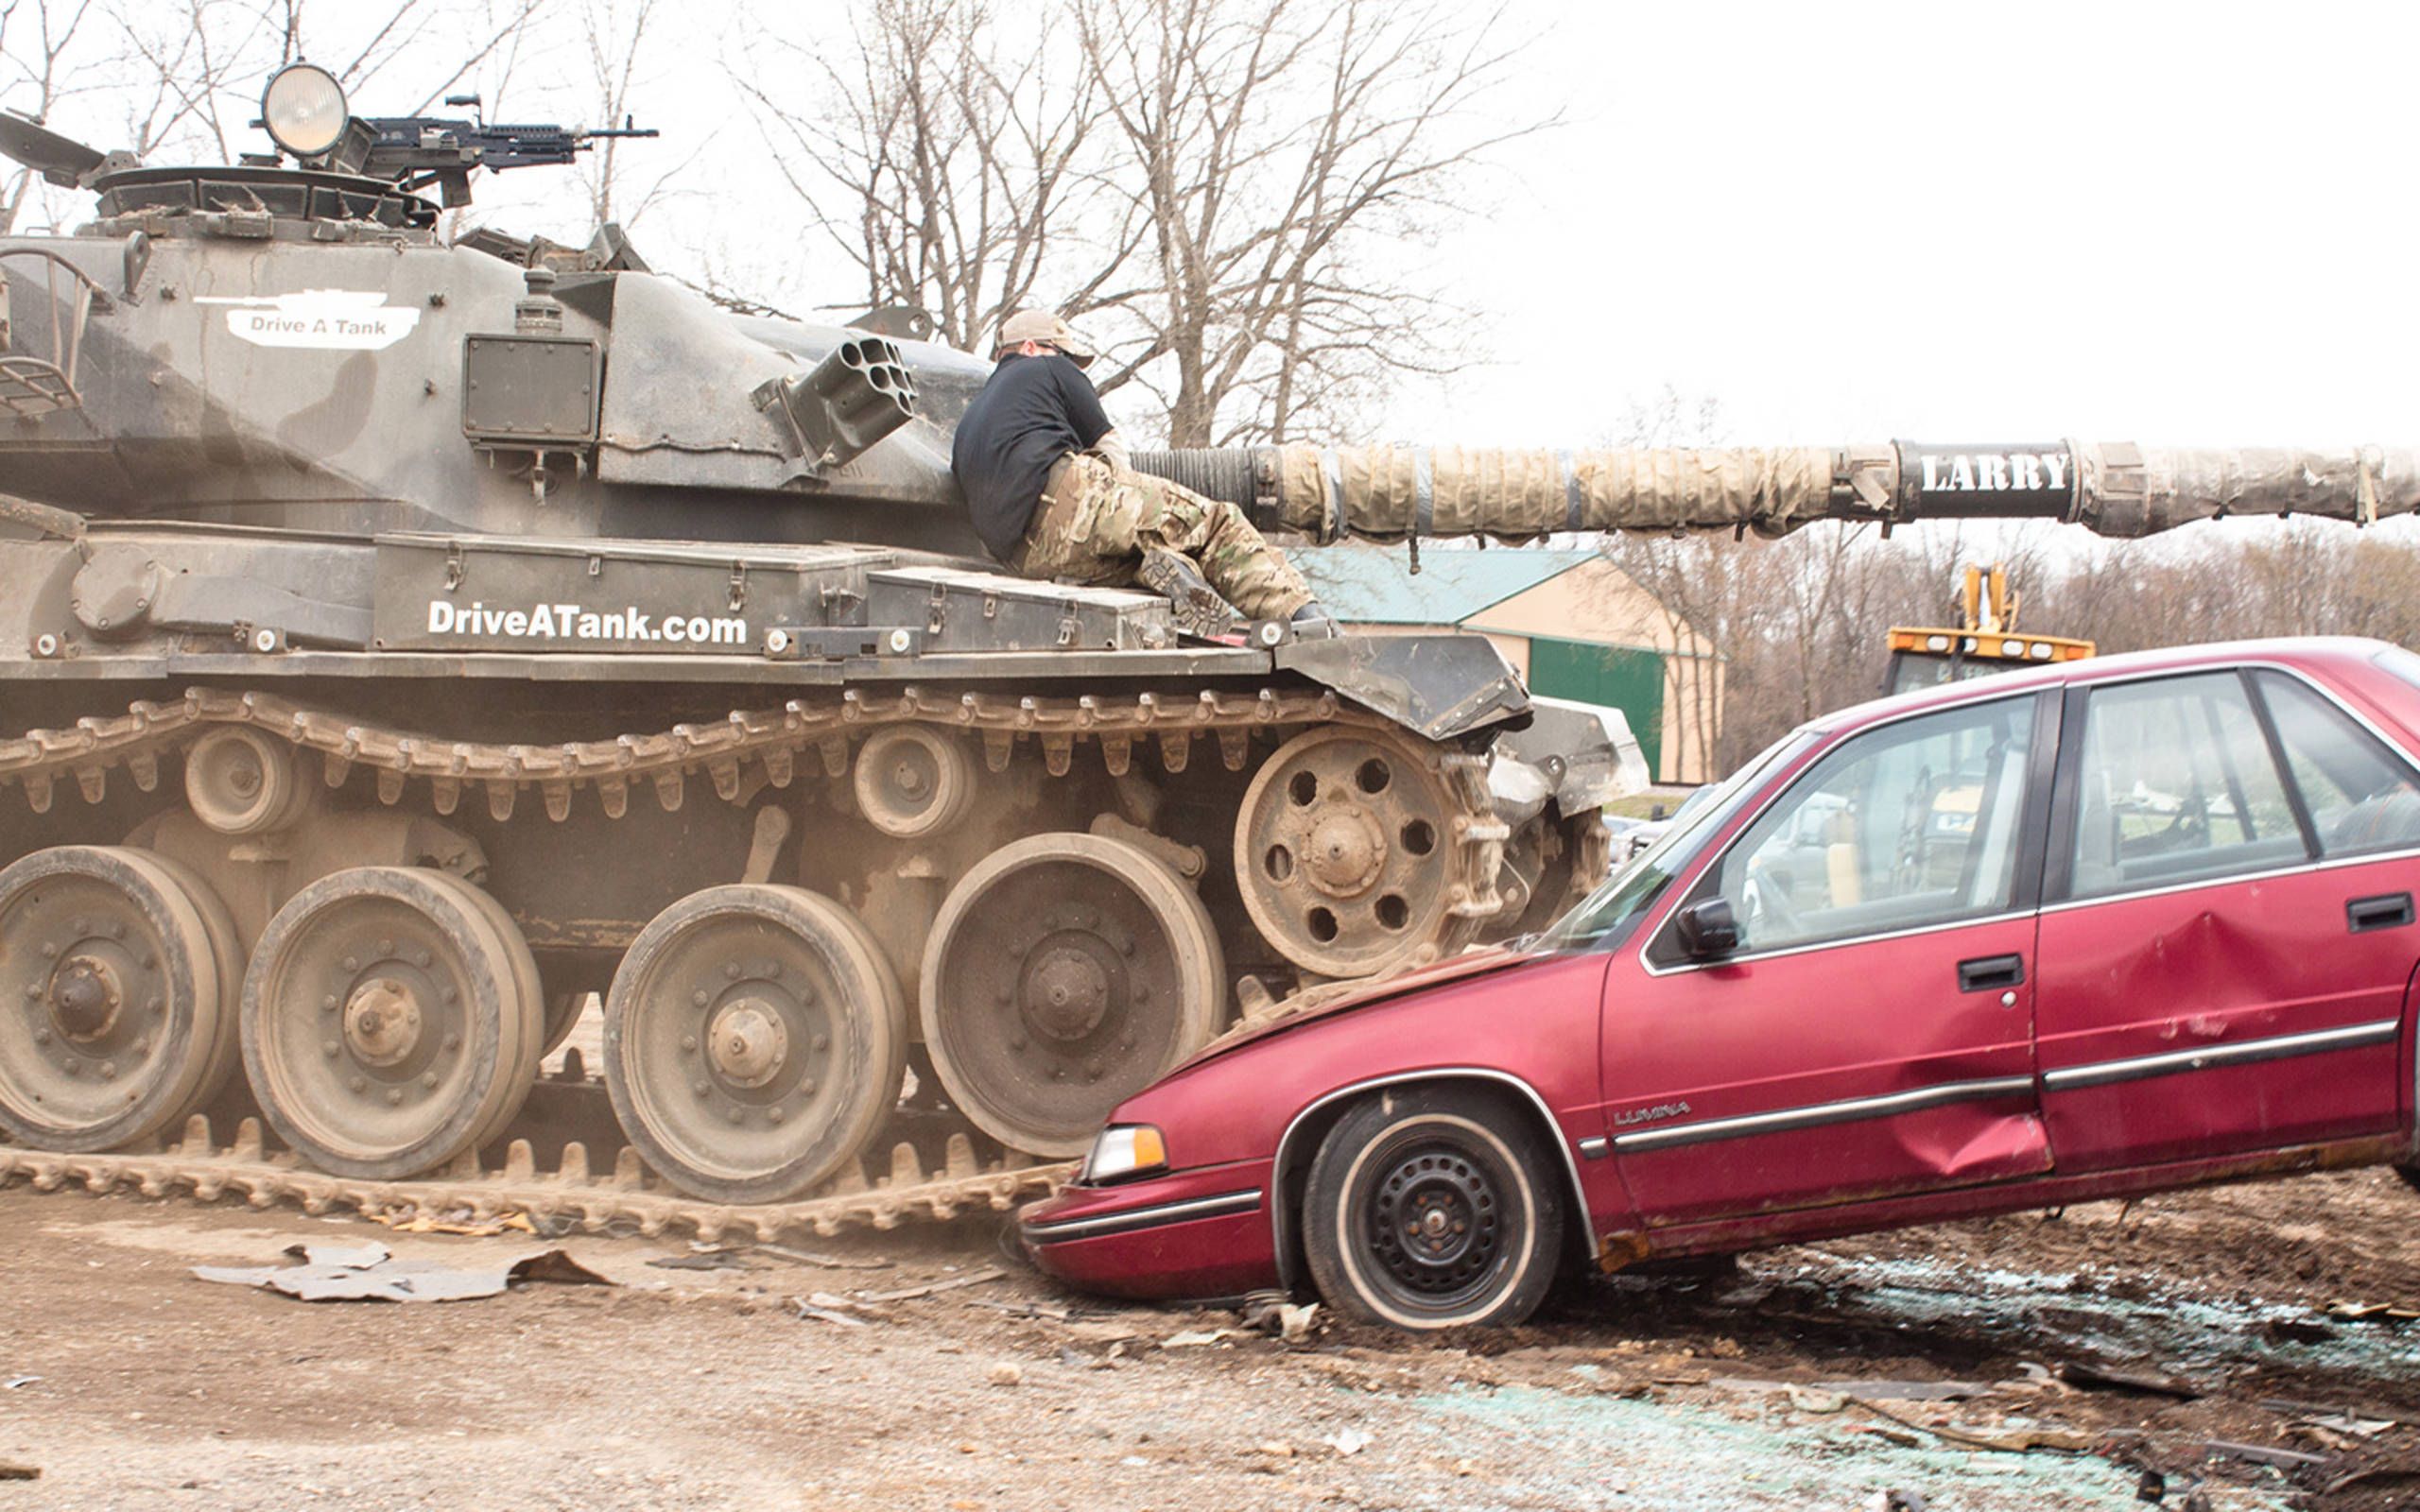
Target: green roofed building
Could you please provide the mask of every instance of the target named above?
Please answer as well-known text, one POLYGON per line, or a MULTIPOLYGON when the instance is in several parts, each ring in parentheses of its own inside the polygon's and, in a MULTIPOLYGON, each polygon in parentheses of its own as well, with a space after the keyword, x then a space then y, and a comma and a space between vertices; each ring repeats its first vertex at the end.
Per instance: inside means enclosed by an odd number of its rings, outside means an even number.
POLYGON ((1349 543, 1288 552, 1321 599, 1341 621, 1367 634, 1456 627, 1488 634, 1537 694, 1614 707, 1623 712, 1657 782, 1696 784, 1721 775, 1709 769, 1720 716, 1722 665, 1696 631, 1611 562, 1594 552, 1532 549, 1424 549, 1416 576, 1405 549, 1349 543))

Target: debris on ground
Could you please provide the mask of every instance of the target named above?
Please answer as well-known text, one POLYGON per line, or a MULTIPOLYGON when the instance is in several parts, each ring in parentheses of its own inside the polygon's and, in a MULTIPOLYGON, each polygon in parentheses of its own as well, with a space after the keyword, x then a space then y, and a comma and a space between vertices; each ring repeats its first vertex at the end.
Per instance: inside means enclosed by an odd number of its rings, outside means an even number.
POLYGON ((1357 1454, 1374 1441, 1374 1435, 1364 1431, 1348 1427, 1322 1438, 1321 1442, 1335 1451, 1338 1455, 1347 1457, 1357 1454))
POLYGON ((1182 1331, 1162 1340, 1160 1348, 1167 1349, 1204 1347, 1218 1344, 1225 1340, 1238 1336, 1238 1331, 1225 1328, 1182 1331))
POLYGON ((27 1374, 12 1377, 0 1384, 7 1389, 18 1389, 39 1382, 44 1378, 38 1375, 27 1374))
POLYGON ((43 1473, 40 1468, 12 1462, 0 1461, 0 1482, 27 1482, 39 1480, 43 1473))
POLYGON ((2420 1320, 2420 1308, 2401 1304, 2355 1302, 2341 1300, 2329 1303, 2321 1310, 2323 1316, 2342 1321, 2377 1321, 2394 1323, 2420 1320))
POLYGON ((2210 1439, 2203 1447, 2207 1453, 2234 1457, 2288 1469, 2325 1466, 2330 1463, 2328 1456, 2276 1447, 2210 1439))
POLYGON ((895 1262, 890 1259, 873 1257, 844 1257, 801 1250, 775 1244, 762 1243, 752 1246, 754 1252, 769 1255, 801 1264, 828 1269, 859 1269, 870 1270, 893 1268, 895 1262))
POLYGON ((292 1245, 284 1252, 301 1263, 280 1266, 248 1267, 197 1266, 192 1273, 202 1280, 270 1289, 305 1301, 372 1301, 421 1302, 474 1299, 500 1295, 516 1282, 545 1282, 579 1285, 613 1285, 611 1281, 576 1262, 561 1249, 543 1251, 498 1263, 465 1267, 433 1261, 395 1259, 383 1245, 356 1246, 292 1245))
POLYGON ((858 1299, 867 1302, 881 1303, 915 1299, 1003 1280, 1007 1272, 997 1267, 987 1267, 967 1275, 916 1286, 883 1292, 858 1293, 858 1299))
POLYGON ((2207 1393, 2189 1383, 2167 1375, 2118 1370, 2082 1362, 2070 1362, 2060 1365, 2054 1372, 2059 1381, 2088 1390, 2103 1390, 2161 1397, 2186 1401, 2197 1400, 2207 1393))
POLYGON ((1022 1366, 1011 1362, 1000 1362, 992 1366, 987 1373, 987 1380, 991 1385, 1002 1387, 1012 1387, 1020 1384, 1023 1379, 1022 1366))
POLYGON ((1279 1293, 1248 1301, 1240 1315, 1241 1329, 1277 1335, 1288 1344, 1301 1343, 1310 1335, 1319 1312, 1319 1303, 1295 1304, 1279 1293))
POLYGON ((680 1255, 654 1258, 645 1262, 649 1267, 689 1271, 747 1270, 752 1268, 736 1252, 719 1249, 706 1249, 680 1255))

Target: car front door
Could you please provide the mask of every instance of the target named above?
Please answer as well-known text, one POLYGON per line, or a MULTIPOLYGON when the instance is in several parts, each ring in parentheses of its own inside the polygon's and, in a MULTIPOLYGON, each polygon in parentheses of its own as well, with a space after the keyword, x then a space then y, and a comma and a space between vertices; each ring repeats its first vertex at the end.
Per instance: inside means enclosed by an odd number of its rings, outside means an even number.
POLYGON ((2040 944, 2039 1040, 2046 1116, 2060 1170, 2086 1170, 2234 1154, 2393 1131, 2400 1119, 2399 1049, 2403 1001, 2420 954, 2412 903, 2420 876, 2420 790, 2411 765, 2325 691, 2284 669, 2224 670, 2077 688, 2069 695, 2040 944))
POLYGON ((1732 839, 1654 936, 1610 972, 1602 1039, 1609 1125, 1616 1160, 1650 1228, 2040 1174, 2049 1161, 2038 1108, 2031 1045, 2035 901, 2060 703, 2053 692, 1997 696, 1909 716, 1854 733, 1816 760, 1732 839), (1716 897, 1729 903, 1738 929, 1736 949, 1694 957, 1682 943, 1684 914, 1716 897))

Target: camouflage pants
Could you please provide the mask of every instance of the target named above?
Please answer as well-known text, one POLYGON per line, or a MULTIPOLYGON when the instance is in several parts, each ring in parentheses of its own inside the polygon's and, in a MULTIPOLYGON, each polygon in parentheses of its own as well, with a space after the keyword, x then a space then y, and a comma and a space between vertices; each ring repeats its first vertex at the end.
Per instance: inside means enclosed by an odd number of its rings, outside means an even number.
POLYGON ((1285 620, 1313 596, 1301 576, 1234 505, 1213 501, 1161 478, 1117 469, 1092 454, 1072 454, 1053 467, 1039 506, 1009 566, 1023 576, 1068 579, 1090 585, 1131 585, 1146 548, 1162 548, 1194 559, 1208 581, 1244 617, 1285 620))

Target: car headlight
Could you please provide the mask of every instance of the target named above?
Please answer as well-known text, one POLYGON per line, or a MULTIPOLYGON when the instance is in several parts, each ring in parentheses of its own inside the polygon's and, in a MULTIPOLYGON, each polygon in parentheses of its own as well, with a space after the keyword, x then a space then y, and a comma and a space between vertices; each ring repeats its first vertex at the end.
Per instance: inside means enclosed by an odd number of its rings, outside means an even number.
POLYGON ((1092 1184, 1166 1168, 1167 1162, 1165 1141, 1159 1128, 1147 1125, 1106 1126, 1097 1138, 1085 1162, 1080 1179, 1092 1184))
POLYGON ((348 119, 348 105, 342 89, 333 75, 314 65, 297 62, 285 67, 269 80, 262 98, 262 123, 280 148, 298 158, 314 158, 334 148, 343 132, 348 119))

